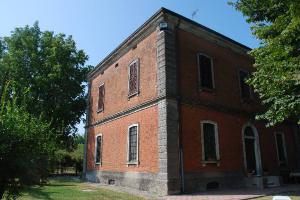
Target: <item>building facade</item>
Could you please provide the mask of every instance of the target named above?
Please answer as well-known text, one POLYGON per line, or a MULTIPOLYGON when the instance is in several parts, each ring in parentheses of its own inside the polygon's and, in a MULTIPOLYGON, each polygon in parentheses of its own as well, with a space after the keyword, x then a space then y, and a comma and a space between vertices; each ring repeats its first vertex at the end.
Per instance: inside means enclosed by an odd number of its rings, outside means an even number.
POLYGON ((166 9, 162 8, 121 44, 89 73, 89 87, 86 132, 86 142, 84 166, 84 177, 89 181, 112 184, 144 190, 163 195, 183 192, 190 192, 216 188, 235 187, 271 187, 279 184, 281 175, 299 167, 299 128, 290 121, 272 128, 266 128, 263 122, 255 121, 254 115, 264 110, 252 88, 245 84, 245 80, 254 70, 253 66, 254 60, 247 53, 249 48, 197 23, 166 9))

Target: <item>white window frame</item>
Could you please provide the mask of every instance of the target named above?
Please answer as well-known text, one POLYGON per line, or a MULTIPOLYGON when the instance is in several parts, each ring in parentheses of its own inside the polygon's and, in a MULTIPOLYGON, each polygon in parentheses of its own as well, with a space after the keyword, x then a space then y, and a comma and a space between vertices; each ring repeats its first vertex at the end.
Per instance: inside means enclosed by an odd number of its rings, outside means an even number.
POLYGON ((138 58, 134 60, 128 65, 128 99, 134 96, 139 94, 140 90, 140 59, 138 58), (135 63, 137 63, 137 91, 134 93, 130 94, 130 68, 131 65, 135 63))
POLYGON ((197 54, 197 60, 198 76, 198 86, 200 90, 214 90, 215 88, 215 83, 214 66, 214 62, 212 57, 206 54, 200 52, 198 53, 197 54), (201 77, 200 62, 199 57, 200 55, 204 56, 210 59, 211 63, 211 70, 212 86, 214 87, 210 88, 209 88, 202 86, 201 81, 201 77))
POLYGON ((139 163, 139 124, 137 123, 133 124, 132 124, 128 127, 127 136, 127 163, 126 161, 127 165, 127 166, 132 165, 138 165, 139 163), (137 139, 136 137, 137 141, 136 160, 134 161, 129 161, 129 152, 130 154, 129 145, 129 134, 130 128, 132 128, 133 127, 137 127, 137 139))
POLYGON ((276 135, 278 135, 276 134, 281 135, 282 139, 284 153, 285 161, 284 165, 285 163, 286 165, 288 164, 288 160, 286 148, 285 135, 283 132, 278 132, 278 131, 274 133, 276 147, 277 157, 278 165, 280 165, 283 163, 280 161, 279 154, 278 145, 276 135))
POLYGON ((105 95, 105 85, 106 84, 102 83, 98 86, 98 94, 97 109, 97 113, 103 112, 104 111, 104 107, 105 95), (103 86, 104 88, 103 101, 103 105, 102 109, 99 109, 99 96, 100 96, 99 92, 99 88, 103 86))
POLYGON ((219 139, 218 126, 216 122, 209 120, 204 120, 200 122, 201 126, 201 136, 202 154, 202 163, 204 167, 207 163, 216 163, 219 167, 220 161, 220 156, 219 143, 219 139), (215 129, 215 140, 216 156, 216 160, 209 161, 205 160, 205 154, 204 137, 203 124, 210 124, 214 125, 215 129))
POLYGON ((103 136, 100 132, 100 134, 97 134, 95 137, 95 146, 94 157, 94 161, 95 165, 97 165, 102 166, 102 162, 103 146, 103 136), (97 144, 97 138, 100 137, 101 137, 101 145, 100 154, 101 152, 100 157, 100 161, 98 162, 96 162, 97 144))
POLYGON ((246 150, 245 139, 250 139, 254 140, 254 146, 256 163, 256 167, 257 175, 261 176, 262 174, 262 166, 260 148, 259 135, 257 130, 255 126, 252 123, 248 122, 244 124, 242 128, 242 136, 243 152, 244 162, 245 172, 247 172, 248 168, 247 163, 246 150), (254 136, 247 136, 245 135, 245 131, 247 127, 250 127, 252 129, 254 136))
MULTIPOLYGON (((240 94, 240 98, 242 102, 245 102, 246 98, 245 100, 242 96, 242 89, 241 80, 240 73, 241 71, 247 73, 249 78, 250 76, 250 72, 248 70, 240 68, 238 71, 238 78, 239 84, 238 82, 239 86, 240 94)), ((249 87, 249 94, 250 92, 249 100, 253 100, 253 95, 254 97, 253 91, 250 85, 249 87)))

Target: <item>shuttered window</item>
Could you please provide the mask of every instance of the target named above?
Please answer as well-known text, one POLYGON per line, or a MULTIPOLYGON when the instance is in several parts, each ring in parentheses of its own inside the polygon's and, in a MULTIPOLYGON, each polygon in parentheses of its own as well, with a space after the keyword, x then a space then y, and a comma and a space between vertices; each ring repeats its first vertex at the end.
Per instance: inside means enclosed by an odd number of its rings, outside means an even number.
POLYGON ((201 123, 202 137, 202 147, 203 151, 202 160, 205 161, 215 161, 219 160, 218 138, 217 127, 217 125, 213 123, 209 122, 203 122, 201 123))
POLYGON ((251 98, 251 91, 250 87, 246 82, 246 81, 249 77, 249 73, 245 71, 241 70, 239 72, 240 88, 241 93, 241 97, 243 101, 249 101, 251 98))
POLYGON ((98 89, 98 112, 102 112, 104 109, 104 103, 105 89, 104 84, 101 84, 98 89))
POLYGON ((207 56, 202 54, 198 54, 198 68, 199 78, 200 88, 207 89, 213 89, 214 87, 214 80, 213 71, 212 60, 211 58, 207 56))
POLYGON ((98 135, 96 138, 95 153, 95 163, 97 164, 101 164, 102 154, 102 135, 98 135))
POLYGON ((138 125, 133 125, 129 127, 128 134, 128 162, 130 163, 134 163, 138 161, 138 125))
POLYGON ((129 66, 129 75, 128 92, 128 96, 130 97, 135 95, 138 94, 139 90, 139 60, 134 60, 129 66))

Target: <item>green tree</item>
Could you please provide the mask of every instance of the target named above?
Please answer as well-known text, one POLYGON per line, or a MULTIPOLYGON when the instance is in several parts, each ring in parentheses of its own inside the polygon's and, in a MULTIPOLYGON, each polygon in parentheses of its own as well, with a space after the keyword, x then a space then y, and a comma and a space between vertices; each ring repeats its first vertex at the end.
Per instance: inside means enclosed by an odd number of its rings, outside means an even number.
POLYGON ((46 177, 48 173, 49 160, 54 151, 56 145, 55 138, 49 123, 45 122, 40 118, 35 117, 28 113, 22 105, 16 103, 17 99, 16 94, 14 91, 10 94, 3 92, 2 97, 0 100, 0 199, 5 198, 9 199, 14 198, 18 195, 18 190, 24 185, 29 185, 39 183, 41 179, 46 177))
POLYGON ((71 153, 71 157, 75 164, 76 176, 78 172, 82 172, 83 168, 84 149, 85 140, 84 136, 77 134, 75 137, 74 142, 75 140, 75 147, 76 147, 71 153))
POLYGON ((91 67, 84 65, 88 58, 83 50, 78 50, 74 41, 71 36, 66 37, 64 34, 55 34, 49 31, 41 31, 37 22, 32 27, 16 28, 9 37, 5 37, 0 40, 0 95, 4 84, 8 80, 13 80, 15 84, 16 94, 21 95, 26 87, 29 94, 24 105, 26 111, 38 118, 42 112, 44 120, 51 122, 51 126, 58 136, 56 140, 63 145, 73 137, 69 137, 76 132, 76 125, 79 121, 85 110, 85 76, 91 67))
POLYGON ((250 53, 255 59, 255 63, 256 71, 248 81, 254 88, 267 108, 265 112, 257 116, 258 119, 264 119, 268 121, 268 125, 271 126, 290 118, 296 119, 300 122, 300 70, 300 1, 296 0, 239 0, 230 2, 237 10, 242 12, 247 18, 247 22, 251 23, 253 33, 261 42, 260 47, 253 49, 250 53))
POLYGON ((67 168, 71 168, 69 167, 75 168, 75 173, 77 176, 78 172, 82 172, 82 168, 84 151, 84 137, 80 135, 76 134, 73 140, 74 144, 72 146, 74 147, 71 149, 67 149, 69 150, 63 149, 58 149, 55 151, 54 158, 52 161, 52 165, 53 171, 57 171, 57 169, 60 169, 60 173, 64 173, 64 169, 67 168))

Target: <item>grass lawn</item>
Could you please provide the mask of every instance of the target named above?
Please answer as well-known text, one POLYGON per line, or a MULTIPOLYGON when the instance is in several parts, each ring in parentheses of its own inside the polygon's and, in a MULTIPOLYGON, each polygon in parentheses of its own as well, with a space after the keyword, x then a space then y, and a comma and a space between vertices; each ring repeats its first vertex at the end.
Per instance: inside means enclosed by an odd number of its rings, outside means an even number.
POLYGON ((80 182, 75 180, 57 179, 51 179, 46 185, 41 187, 39 186, 35 186, 24 189, 19 199, 24 200, 34 200, 38 199, 49 200, 142 200, 143 198, 135 196, 125 193, 121 193, 105 189, 96 188, 85 183, 80 182))
POLYGON ((289 192, 276 195, 271 196, 267 196, 253 199, 254 200, 272 200, 273 196, 287 196, 291 198, 293 200, 300 200, 300 191, 298 192, 289 192))

